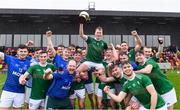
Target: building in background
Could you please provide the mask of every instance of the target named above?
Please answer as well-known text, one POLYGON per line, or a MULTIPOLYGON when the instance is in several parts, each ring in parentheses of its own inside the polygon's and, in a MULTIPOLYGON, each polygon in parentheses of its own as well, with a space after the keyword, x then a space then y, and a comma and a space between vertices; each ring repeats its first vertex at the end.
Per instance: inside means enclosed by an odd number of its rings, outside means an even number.
MULTIPOLYGON (((95 2, 88 2, 88 9, 58 9, 50 8, 46 9, 26 8, 21 7, 19 8, 15 7, 9 8, 10 7, 4 8, 0 8, 0 46, 13 47, 17 47, 18 44, 27 42, 29 40, 33 40, 35 43, 35 47, 46 47, 46 41, 45 32, 49 27, 53 32, 54 36, 53 38, 53 42, 56 46, 60 44, 67 46, 72 43, 81 47, 85 45, 84 41, 78 36, 79 29, 78 14, 83 10, 88 11, 91 17, 91 21, 85 25, 85 33, 93 35, 95 27, 100 26, 104 27, 104 40, 110 43, 118 44, 124 41, 129 43, 130 47, 134 47, 134 40, 130 35, 130 31, 136 29, 140 35, 143 41, 143 44, 147 46, 158 47, 157 39, 162 36, 165 40, 165 48, 172 44, 176 45, 180 48, 180 30, 179 32, 180 26, 180 13, 172 10, 169 12, 160 12, 152 10, 153 11, 146 11, 148 10, 142 11, 138 10, 134 11, 121 11, 113 9, 111 10, 108 6, 108 10, 98 9, 98 4, 95 4, 95 2)), ((161 4, 158 5, 161 7, 161 4)), ((168 1, 166 0, 165 3, 168 1)))

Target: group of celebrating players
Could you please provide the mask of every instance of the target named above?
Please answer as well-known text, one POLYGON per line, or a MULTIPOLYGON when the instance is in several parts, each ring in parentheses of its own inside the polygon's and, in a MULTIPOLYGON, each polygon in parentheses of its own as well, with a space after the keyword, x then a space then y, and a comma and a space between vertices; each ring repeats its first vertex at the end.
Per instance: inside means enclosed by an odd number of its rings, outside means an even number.
POLYGON ((95 37, 85 35, 84 32, 84 21, 80 22, 79 33, 81 38, 87 42, 86 49, 75 49, 74 45, 69 48, 59 45, 55 51, 52 41, 52 31, 46 31, 47 41, 47 51, 40 49, 36 49, 34 57, 28 56, 28 47, 25 45, 19 45, 16 57, 10 56, 0 51, 0 58, 8 65, 7 78, 2 91, 0 102, 0 109, 7 109, 11 107, 18 109, 21 109, 24 105, 24 100, 28 108, 33 110, 38 109, 75 109, 75 100, 77 96, 79 109, 85 109, 85 95, 87 91, 91 106, 91 109, 106 109, 107 107, 111 107, 111 109, 119 109, 119 101, 122 109, 137 109, 144 110, 148 109, 169 110, 173 109, 173 106, 177 101, 176 95, 174 87, 164 74, 156 62, 163 49, 163 40, 159 38, 159 44, 158 53, 152 56, 152 50, 149 46, 142 49, 142 42, 137 32, 132 30, 132 39, 135 39, 135 48, 129 51, 128 45, 125 41, 115 47, 113 44, 107 45, 107 43, 102 40, 103 32, 103 28, 98 26, 95 30, 95 37), (94 75, 96 79, 94 88, 93 77, 94 75), (94 94, 95 96, 95 102, 94 99, 94 94))

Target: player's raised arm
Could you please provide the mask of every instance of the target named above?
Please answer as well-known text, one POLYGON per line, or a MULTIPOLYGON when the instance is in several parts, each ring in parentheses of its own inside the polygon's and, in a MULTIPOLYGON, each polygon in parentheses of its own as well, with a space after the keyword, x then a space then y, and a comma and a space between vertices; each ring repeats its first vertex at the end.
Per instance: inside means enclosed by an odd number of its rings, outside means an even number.
POLYGON ((47 48, 52 50, 54 57, 56 53, 56 49, 55 51, 52 41, 51 37, 52 39, 52 31, 48 31, 46 32, 47 40, 47 48))
POLYGON ((84 34, 84 25, 89 19, 90 21, 89 15, 86 11, 82 11, 79 15, 79 21, 80 25, 79 30, 79 34, 82 39, 87 40, 87 35, 84 34))
POLYGON ((164 39, 162 38, 158 38, 158 44, 159 42, 158 51, 156 54, 156 58, 159 58, 162 52, 163 52, 164 44, 164 39))
POLYGON ((113 57, 114 62, 115 61, 119 59, 118 54, 113 44, 111 42, 110 46, 112 47, 113 57))
POLYGON ((83 25, 85 24, 80 23, 79 32, 80 37, 84 40, 87 40, 87 35, 84 34, 84 30, 83 25))
POLYGON ((141 40, 139 35, 138 35, 137 31, 133 30, 135 31, 131 31, 132 36, 135 38, 135 51, 140 50, 142 46, 142 40, 141 40))

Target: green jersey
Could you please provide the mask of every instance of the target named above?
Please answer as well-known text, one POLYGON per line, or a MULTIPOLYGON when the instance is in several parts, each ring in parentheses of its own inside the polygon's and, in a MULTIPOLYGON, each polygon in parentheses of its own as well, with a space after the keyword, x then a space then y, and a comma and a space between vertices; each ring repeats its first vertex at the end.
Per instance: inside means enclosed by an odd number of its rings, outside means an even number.
POLYGON ((46 93, 51 83, 51 81, 49 80, 45 80, 43 79, 44 71, 49 68, 53 71, 55 70, 55 66, 51 64, 48 64, 45 66, 44 67, 42 66, 38 63, 38 64, 32 66, 26 71, 31 74, 32 78, 32 89, 30 98, 33 99, 45 99, 46 95, 46 93))
POLYGON ((134 61, 135 63, 135 49, 131 49, 128 53, 129 62, 130 61, 134 61))
POLYGON ((97 63, 101 63, 103 59, 103 55, 104 49, 105 51, 108 47, 107 48, 107 43, 106 43, 102 40, 98 41, 95 39, 89 36, 88 35, 88 39, 86 41, 88 48, 86 59, 87 61, 91 61, 97 63))
MULTIPOLYGON (((130 93, 137 98, 137 99, 146 109, 150 109, 151 101, 151 96, 149 92, 147 91, 146 87, 150 85, 152 85, 152 83, 149 77, 145 75, 141 74, 138 74, 134 76, 135 77, 131 79, 126 81, 123 86, 122 91, 126 93, 130 93)), ((163 107, 165 104, 165 103, 162 97, 158 94, 157 103, 156 105, 156 109, 163 107)))
POLYGON ((153 60, 156 62, 158 62, 159 58, 155 57, 157 56, 153 56, 149 58, 153 60))
POLYGON ((120 84, 123 85, 127 80, 124 76, 120 78, 118 78, 114 77, 115 81, 120 84))
POLYGON ((152 65, 153 66, 152 70, 150 74, 144 74, 150 77, 155 88, 158 93, 162 95, 168 92, 173 89, 173 85, 172 84, 167 78, 162 71, 159 66, 154 60, 150 59, 148 59, 142 67, 142 65, 138 65, 138 70, 142 69, 148 65, 152 65))
POLYGON ((74 81, 71 86, 71 90, 78 90, 86 88, 85 87, 85 82, 81 80, 80 82, 76 82, 74 81))

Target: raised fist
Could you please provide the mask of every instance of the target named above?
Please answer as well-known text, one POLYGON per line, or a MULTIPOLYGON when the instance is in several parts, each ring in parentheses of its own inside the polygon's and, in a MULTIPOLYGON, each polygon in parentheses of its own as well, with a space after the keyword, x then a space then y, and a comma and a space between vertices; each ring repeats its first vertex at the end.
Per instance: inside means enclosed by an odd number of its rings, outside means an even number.
POLYGON ((46 36, 49 37, 53 36, 52 35, 52 30, 51 32, 50 30, 46 32, 46 36))
POLYGON ((137 36, 138 34, 136 30, 132 30, 134 31, 131 31, 132 36, 137 36))
POLYGON ((158 42, 159 44, 163 44, 163 38, 158 38, 158 42))
POLYGON ((104 90, 105 93, 108 93, 110 91, 110 87, 109 86, 105 86, 103 90, 104 90))

